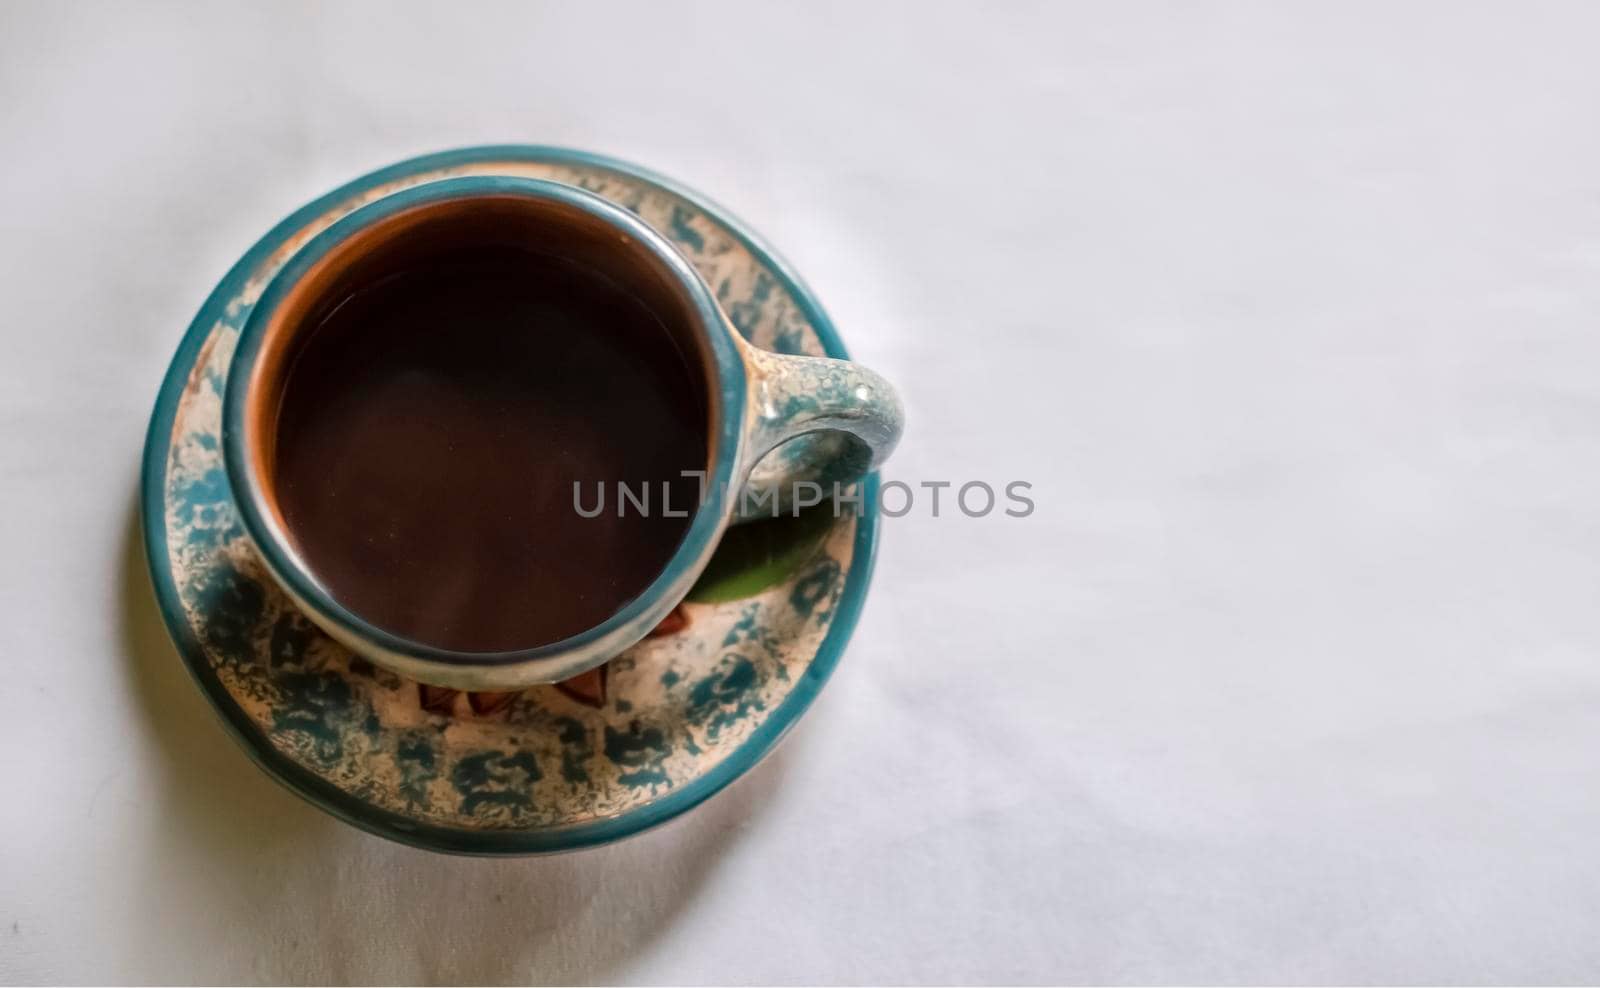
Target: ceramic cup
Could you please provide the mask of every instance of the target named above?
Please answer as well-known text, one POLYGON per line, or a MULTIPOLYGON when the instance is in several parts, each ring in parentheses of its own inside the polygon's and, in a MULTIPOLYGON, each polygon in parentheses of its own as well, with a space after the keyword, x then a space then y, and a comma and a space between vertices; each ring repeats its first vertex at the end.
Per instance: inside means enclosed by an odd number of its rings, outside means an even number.
POLYGON ((810 492, 856 479, 884 461, 900 437, 904 418, 896 393, 881 377, 849 361, 775 354, 747 345, 716 301, 714 292, 666 239, 626 209, 573 186, 536 179, 480 176, 445 179, 391 194, 350 213, 304 245, 268 284, 242 330, 226 378, 221 446, 241 521, 269 572, 308 617, 346 647, 380 665, 422 682, 474 691, 504 691, 565 679, 603 663, 648 634, 684 598, 708 562, 725 528, 744 514, 787 510, 797 483, 811 482, 810 492), (373 625, 335 600, 296 550, 277 504, 265 463, 289 352, 297 335, 314 328, 307 315, 351 267, 378 251, 403 250, 408 235, 429 224, 466 223, 490 215, 516 217, 517 228, 547 250, 551 243, 598 270, 625 270, 658 286, 651 303, 673 306, 693 337, 689 342, 706 384, 709 452, 702 497, 674 554, 646 589, 604 621, 564 640, 519 651, 464 652, 432 647, 373 625))

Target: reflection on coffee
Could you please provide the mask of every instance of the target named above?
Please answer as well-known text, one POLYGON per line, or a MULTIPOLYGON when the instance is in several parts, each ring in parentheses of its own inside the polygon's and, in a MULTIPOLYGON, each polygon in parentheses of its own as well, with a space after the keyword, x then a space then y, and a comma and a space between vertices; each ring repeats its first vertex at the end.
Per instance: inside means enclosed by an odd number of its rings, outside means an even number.
POLYGON ((685 337, 627 288, 580 264, 516 246, 461 247, 419 260, 332 301, 292 358, 279 407, 271 483, 291 539, 332 597, 374 626, 429 645, 469 652, 514 650, 556 642, 603 622, 648 586, 681 543, 689 518, 606 511, 585 520, 572 511, 573 484, 669 488, 673 504, 694 505, 699 481, 682 473, 706 469, 707 409, 702 378, 675 341, 685 337))

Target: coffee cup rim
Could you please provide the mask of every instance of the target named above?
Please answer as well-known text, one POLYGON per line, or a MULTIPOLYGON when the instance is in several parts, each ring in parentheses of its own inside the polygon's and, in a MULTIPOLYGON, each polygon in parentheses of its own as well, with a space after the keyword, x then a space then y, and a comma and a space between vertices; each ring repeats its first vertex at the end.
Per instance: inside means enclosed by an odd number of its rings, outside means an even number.
POLYGON ((337 600, 304 560, 272 507, 267 487, 246 439, 257 361, 268 332, 290 293, 316 265, 359 233, 405 212, 449 202, 486 198, 527 198, 572 208, 616 228, 653 256, 672 277, 694 317, 694 327, 709 353, 707 397, 712 407, 706 491, 732 490, 740 452, 746 404, 745 369, 739 347, 708 285, 670 241, 629 210, 578 187, 538 178, 478 175, 442 178, 395 192, 351 211, 306 242, 270 279, 241 329, 230 364, 222 401, 222 451, 227 478, 242 523, 268 570, 297 603, 341 642, 366 654, 379 649, 390 668, 420 680, 470 688, 514 687, 517 683, 558 681, 597 666, 646 635, 682 597, 703 568, 728 522, 729 512, 717 498, 701 499, 675 552, 648 586, 604 621, 559 641, 525 648, 471 653, 430 645, 375 625, 337 600))

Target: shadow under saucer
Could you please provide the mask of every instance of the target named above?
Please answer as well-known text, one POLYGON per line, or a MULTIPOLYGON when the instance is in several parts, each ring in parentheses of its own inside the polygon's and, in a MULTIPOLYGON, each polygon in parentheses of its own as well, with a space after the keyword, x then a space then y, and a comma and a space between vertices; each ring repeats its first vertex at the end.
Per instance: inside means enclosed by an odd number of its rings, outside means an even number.
POLYGON ((787 757, 781 749, 700 812, 626 842, 579 853, 511 860, 443 856, 381 840, 342 825, 259 772, 218 722, 169 639, 151 591, 137 503, 131 511, 118 572, 123 667, 147 732, 163 756, 166 825, 143 856, 144 885, 159 897, 182 897, 186 908, 138 913, 149 942, 212 942, 218 948, 198 969, 192 957, 167 974, 172 981, 235 980, 243 969, 266 981, 314 983, 408 982, 485 984, 600 981, 662 934, 754 819, 780 795, 787 757))

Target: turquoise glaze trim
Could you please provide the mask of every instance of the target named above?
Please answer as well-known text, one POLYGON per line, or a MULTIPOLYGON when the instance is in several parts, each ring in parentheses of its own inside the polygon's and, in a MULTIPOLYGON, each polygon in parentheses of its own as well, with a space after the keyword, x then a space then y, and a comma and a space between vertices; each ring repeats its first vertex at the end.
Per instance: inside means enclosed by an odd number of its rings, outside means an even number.
POLYGON ((252 309, 238 340, 224 399, 222 440, 230 485, 246 531, 273 573, 300 602, 352 636, 412 660, 465 668, 517 665, 539 670, 543 682, 558 681, 602 663, 610 654, 587 655, 584 650, 632 625, 643 629, 631 638, 636 641, 678 601, 665 599, 673 586, 706 562, 725 521, 717 501, 703 503, 667 566, 649 586, 604 622, 564 640, 529 649, 473 653, 438 648, 398 636, 371 624, 336 601, 293 549, 290 541, 273 518, 243 440, 250 375, 267 330, 283 301, 305 275, 338 246, 367 228, 408 211, 447 202, 501 196, 557 203, 574 208, 628 234, 675 275, 684 298, 692 304, 714 360, 720 405, 714 444, 715 458, 710 482, 713 490, 730 489, 740 457, 746 404, 746 367, 731 332, 707 286, 671 244, 630 212, 582 189, 547 180, 515 177, 473 176, 439 180, 391 194, 345 215, 302 247, 274 278, 252 309))
POLYGON ((651 172, 614 159, 560 148, 506 145, 463 149, 419 157, 373 172, 314 201, 279 223, 231 268, 190 325, 160 388, 147 435, 142 469, 141 496, 147 559, 161 612, 188 669, 229 730, 255 762, 287 788, 336 817, 379 836, 426 849, 478 855, 515 855, 564 851, 622 839, 665 822, 700 804, 750 769, 775 746, 810 705, 835 668, 858 620, 874 566, 878 532, 877 475, 868 476, 863 484, 864 512, 857 524, 852 560, 832 623, 801 682, 742 745, 704 775, 650 803, 616 817, 573 826, 533 831, 471 830, 423 824, 363 802, 317 776, 268 744, 214 676, 206 675, 207 660, 186 619, 168 558, 164 502, 168 450, 186 377, 210 331, 248 275, 309 220, 375 186, 422 171, 496 160, 523 161, 593 167, 651 182, 696 205, 773 270, 814 329, 828 355, 843 359, 849 354, 819 302, 792 269, 738 219, 695 192, 651 172))

